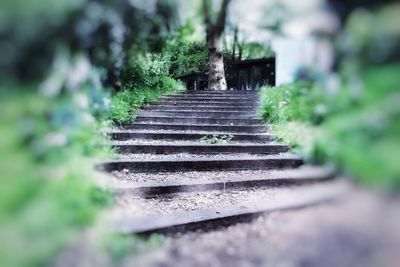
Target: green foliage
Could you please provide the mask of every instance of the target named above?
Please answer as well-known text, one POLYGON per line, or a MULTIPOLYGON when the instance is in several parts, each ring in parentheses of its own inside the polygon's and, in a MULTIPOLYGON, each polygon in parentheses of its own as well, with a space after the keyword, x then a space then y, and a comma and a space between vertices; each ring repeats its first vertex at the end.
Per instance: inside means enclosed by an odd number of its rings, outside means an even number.
POLYGON ((291 84, 287 84, 276 87, 265 86, 261 89, 260 96, 260 104, 258 110, 258 112, 261 118, 270 123, 276 123, 286 121, 291 121, 295 120, 304 121, 319 122, 326 112, 326 110, 321 102, 322 96, 321 90, 317 88, 313 88, 311 83, 307 82, 299 82, 291 84))
POLYGON ((271 48, 267 48, 265 47, 261 44, 257 42, 244 42, 242 45, 242 59, 244 60, 261 58, 265 58, 272 57, 275 55, 271 48))
POLYGON ((391 190, 400 188, 400 168, 398 162, 400 147, 400 118, 398 86, 400 82, 399 48, 400 32, 398 26, 398 12, 400 8, 399 4, 391 4, 374 11, 356 10, 350 14, 343 31, 337 39, 336 48, 342 55, 339 72, 341 80, 341 85, 335 92, 328 92, 319 85, 315 85, 305 94, 298 96, 298 84, 282 86, 278 88, 267 88, 262 91, 259 114, 269 122, 274 124, 272 128, 286 141, 298 148, 300 152, 308 158, 318 162, 329 162, 334 164, 339 168, 355 176, 357 180, 365 184, 383 187, 391 190), (288 96, 284 91, 290 86, 288 96))
POLYGON ((112 96, 111 100, 110 111, 110 119, 118 123, 130 123, 134 121, 135 117, 135 112, 139 110, 143 105, 153 102, 159 97, 165 94, 179 90, 183 90, 183 87, 181 83, 173 79, 166 76, 157 78, 158 87, 154 89, 148 88, 125 90, 119 92, 112 96))
POLYGON ((400 188, 400 170, 398 162, 400 147, 400 112, 399 107, 400 97, 396 87, 400 82, 400 77, 394 74, 400 72, 400 65, 396 64, 368 68, 361 74, 363 87, 362 94, 355 97, 351 88, 344 86, 333 94, 315 86, 311 89, 305 88, 303 82, 271 88, 263 88, 260 98, 259 111, 260 116, 272 125, 273 131, 308 159, 318 162, 330 162, 355 176, 358 180, 370 185, 378 185, 388 188, 400 188))
POLYGON ((183 74, 196 72, 205 73, 206 71, 207 56, 208 57, 206 45, 202 37, 200 40, 196 35, 196 30, 191 21, 189 21, 180 27, 171 35, 163 52, 164 54, 169 56, 171 65, 170 66, 169 72, 172 77, 176 77, 183 74))
POLYGON ((231 141, 233 137, 233 135, 220 135, 215 134, 213 135, 207 136, 209 135, 204 136, 199 140, 204 143, 211 144, 227 143, 231 141))
POLYGON ((207 73, 206 65, 208 56, 207 49, 205 43, 201 42, 185 42, 180 44, 170 45, 168 49, 169 49, 171 56, 171 74, 175 77, 185 74, 190 73, 207 73))
POLYGON ((1 91, 0 104, 1 108, 0 123, 0 131, 3 137, 0 142, 0 168, 2 172, 2 186, 0 190, 0 239, 9 241, 0 245, 0 266, 42 266, 69 241, 72 236, 95 219, 97 213, 111 202, 111 193, 97 186, 94 181, 95 176, 89 156, 97 156, 109 154, 109 150, 101 145, 105 140, 105 136, 98 136, 99 125, 80 101, 75 100, 90 96, 88 89, 70 93, 57 98, 45 98, 32 90, 9 87, 7 91, 1 91), (20 256, 16 257, 16 252, 22 252, 20 256))
POLYGON ((400 110, 398 106, 400 99, 400 94, 398 92, 388 95, 383 99, 376 103, 361 108, 356 110, 334 116, 328 120, 324 126, 323 137, 317 140, 314 157, 320 160, 332 159, 337 166, 346 170, 357 177, 363 182, 370 185, 377 184, 390 188, 400 188, 400 166, 398 162, 400 147, 400 110))

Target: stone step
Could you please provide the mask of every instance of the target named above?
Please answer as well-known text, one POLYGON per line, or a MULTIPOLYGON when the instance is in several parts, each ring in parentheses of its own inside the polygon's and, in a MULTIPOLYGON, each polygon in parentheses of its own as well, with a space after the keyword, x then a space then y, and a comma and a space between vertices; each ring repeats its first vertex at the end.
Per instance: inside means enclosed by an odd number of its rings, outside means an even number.
POLYGON ((115 144, 111 146, 121 153, 135 153, 168 154, 179 153, 202 154, 220 154, 235 153, 258 154, 274 154, 278 153, 287 152, 289 148, 285 145, 277 144, 201 144, 181 145, 177 144, 171 145, 127 145, 115 144))
POLYGON ((120 217, 115 219, 114 224, 121 234, 139 234, 146 235, 154 233, 158 233, 171 234, 181 232, 194 231, 198 229, 212 229, 218 227, 232 225, 241 222, 248 222, 263 214, 273 212, 280 211, 295 210, 312 206, 322 203, 330 202, 351 195, 351 186, 343 181, 333 181, 331 182, 326 182, 321 185, 301 186, 294 188, 289 191, 285 188, 280 188, 274 189, 275 193, 267 198, 262 197, 255 200, 217 208, 212 208, 198 209, 191 211, 188 210, 164 215, 156 214, 143 217, 125 214, 120 217))
POLYGON ((174 100, 172 101, 179 100, 201 100, 208 101, 206 100, 219 101, 224 101, 222 102, 229 101, 244 101, 242 100, 257 101, 258 99, 258 95, 250 95, 236 96, 220 95, 216 96, 206 95, 177 95, 175 96, 168 95, 158 98, 161 100, 174 100))
POLYGON ((232 135, 232 141, 273 141, 276 137, 270 134, 260 133, 237 133, 215 132, 210 132, 210 134, 200 133, 194 133, 172 132, 165 132, 159 131, 155 132, 143 131, 112 131, 107 133, 109 134, 113 140, 120 140, 120 141, 132 139, 137 139, 160 140, 193 140, 200 141, 200 139, 206 136, 210 136, 214 134, 221 136, 222 135, 232 135))
POLYGON ((178 99, 172 98, 170 99, 160 99, 154 102, 154 103, 159 104, 187 104, 206 105, 210 105, 229 106, 254 106, 258 103, 254 100, 243 99, 235 100, 223 100, 201 99, 178 99))
POLYGON ((222 118, 226 119, 231 118, 245 118, 243 119, 257 118, 257 116, 254 112, 232 111, 181 111, 183 110, 177 111, 173 111, 169 110, 159 111, 151 110, 153 111, 140 111, 136 114, 139 116, 149 116, 153 117, 162 116, 184 116, 187 118, 194 118, 198 117, 211 118, 222 118))
POLYGON ((155 123, 176 123, 199 124, 208 124, 231 125, 252 125, 256 124, 261 120, 254 118, 249 118, 243 119, 239 118, 237 119, 229 118, 231 119, 218 118, 196 117, 191 118, 183 116, 137 116, 134 122, 139 122, 144 123, 142 122, 155 123))
POLYGON ((147 105, 140 110, 145 111, 172 111, 177 112, 181 111, 186 112, 203 111, 203 112, 207 111, 212 112, 251 112, 255 113, 257 108, 253 107, 233 107, 235 106, 230 107, 200 106, 187 106, 165 105, 166 106, 158 105, 147 105))
POLYGON ((232 176, 228 178, 217 178, 211 177, 206 180, 191 180, 159 181, 133 182, 125 183, 126 182, 117 183, 113 190, 117 194, 138 194, 144 197, 155 195, 167 194, 185 192, 195 192, 215 190, 243 189, 247 188, 264 187, 271 187, 290 186, 307 184, 328 181, 332 180, 336 174, 333 170, 325 167, 305 166, 284 171, 280 170, 266 173, 263 175, 250 175, 238 176, 241 172, 237 172, 236 176, 232 176))
POLYGON ((299 157, 288 154, 280 154, 276 155, 272 155, 253 157, 246 156, 246 157, 227 157, 221 160, 221 157, 202 159, 193 158, 189 159, 159 160, 119 160, 102 163, 100 167, 107 171, 111 171, 127 169, 133 172, 161 172, 170 171, 168 172, 193 171, 220 170, 245 170, 274 169, 293 168, 302 165, 303 161, 299 157))
POLYGON ((268 127, 261 125, 230 125, 208 124, 190 124, 192 123, 186 124, 181 123, 179 124, 158 124, 138 123, 133 124, 123 124, 119 125, 122 129, 129 130, 165 130, 188 131, 212 131, 221 132, 228 133, 226 132, 237 133, 262 133, 267 131, 268 127))
POLYGON ((172 108, 170 107, 182 109, 193 108, 201 108, 201 110, 216 109, 220 110, 221 109, 232 109, 240 111, 241 110, 256 110, 257 106, 255 105, 224 105, 212 103, 203 104, 202 102, 201 104, 195 103, 196 104, 190 103, 181 103, 170 102, 166 103, 152 103, 148 105, 145 106, 144 109, 159 107, 164 108, 172 108))
POLYGON ((258 94, 259 92, 260 91, 252 90, 233 90, 219 91, 203 90, 201 91, 185 91, 174 93, 169 94, 172 95, 216 95, 247 95, 258 94))

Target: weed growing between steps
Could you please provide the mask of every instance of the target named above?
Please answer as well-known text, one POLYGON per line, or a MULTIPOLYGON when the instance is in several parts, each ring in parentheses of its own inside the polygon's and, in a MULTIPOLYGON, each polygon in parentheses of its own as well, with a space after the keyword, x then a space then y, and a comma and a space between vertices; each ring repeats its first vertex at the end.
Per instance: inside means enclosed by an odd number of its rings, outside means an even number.
POLYGON ((214 135, 207 136, 209 135, 204 136, 201 138, 200 139, 201 142, 209 144, 213 144, 228 143, 232 140, 233 136, 234 135, 222 135, 214 134, 214 135))
POLYGON ((93 157, 106 157, 112 152, 102 145, 107 137, 98 134, 104 125, 97 120, 104 116, 106 106, 101 96, 101 89, 88 86, 72 92, 63 92, 62 96, 52 97, 44 97, 34 88, 25 88, 20 92, 21 86, 3 88, 7 91, 2 91, 0 99, 1 112, 0 129, 2 136, 0 147, 0 167, 3 179, 0 191, 0 237, 3 242, 0 246, 0 266, 44 266, 58 252, 82 229, 94 221, 98 213, 111 203, 111 192, 98 186, 94 179, 96 175, 93 169, 93 157))
POLYGON ((114 94, 111 98, 110 113, 110 119, 117 123, 132 123, 135 119, 136 112, 144 105, 153 102, 162 95, 184 89, 182 83, 170 77, 169 74, 170 62, 168 57, 163 57, 159 55, 146 55, 146 56, 139 58, 135 65, 136 66, 135 71, 136 76, 131 78, 124 86, 123 90, 114 94))
POLYGON ((272 131, 284 141, 293 147, 308 160, 319 163, 328 162, 356 177, 361 182, 370 185, 377 185, 392 189, 400 189, 400 167, 398 163, 400 147, 400 112, 399 108, 400 96, 396 89, 400 81, 400 77, 394 73, 400 73, 400 64, 366 70, 362 77, 365 85, 364 95, 357 99, 351 96, 351 88, 343 87, 334 95, 328 93, 320 87, 302 82, 274 87, 264 87, 261 92, 258 114, 271 126, 272 131))

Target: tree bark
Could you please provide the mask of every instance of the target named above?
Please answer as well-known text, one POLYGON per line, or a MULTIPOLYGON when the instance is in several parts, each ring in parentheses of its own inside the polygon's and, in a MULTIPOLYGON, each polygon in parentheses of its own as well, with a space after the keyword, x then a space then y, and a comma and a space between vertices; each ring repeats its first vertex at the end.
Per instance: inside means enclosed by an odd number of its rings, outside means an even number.
POLYGON ((208 53, 208 90, 227 90, 227 85, 225 75, 223 59, 222 46, 222 36, 225 26, 227 10, 230 0, 223 0, 221 7, 218 13, 217 19, 215 23, 212 22, 210 14, 210 0, 203 0, 204 20, 206 28, 206 41, 208 53))

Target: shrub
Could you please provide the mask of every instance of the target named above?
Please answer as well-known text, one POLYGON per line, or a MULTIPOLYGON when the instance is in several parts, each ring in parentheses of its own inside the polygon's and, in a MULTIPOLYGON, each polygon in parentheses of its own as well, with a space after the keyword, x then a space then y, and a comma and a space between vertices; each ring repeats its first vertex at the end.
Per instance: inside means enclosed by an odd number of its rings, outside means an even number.
POLYGON ((113 95, 111 99, 110 112, 110 119, 117 123, 132 123, 136 117, 135 112, 140 109, 143 105, 150 103, 154 101, 162 95, 175 91, 179 90, 183 90, 183 84, 167 76, 159 76, 153 78, 152 81, 154 87, 148 88, 143 88, 126 89, 113 95))
POLYGON ((258 112, 261 117, 272 125, 273 131, 291 146, 296 148, 306 158, 318 163, 328 162, 353 175, 360 181, 366 184, 372 184, 394 189, 400 188, 400 168, 398 162, 400 147, 400 110, 398 104, 400 100, 400 96, 396 88, 400 77, 393 74, 399 71, 400 65, 394 64, 366 69, 361 76, 363 86, 361 94, 357 95, 352 93, 351 83, 343 85, 335 94, 329 93, 317 87, 306 90, 303 82, 279 86, 275 88, 267 87, 263 88, 261 92, 258 112))
POLYGON ((80 90, 49 99, 27 88, 23 88, 24 93, 18 92, 21 86, 1 92, 0 103, 2 110, 0 117, 0 131, 3 137, 0 147, 0 167, 4 178, 0 194, 0 215, 1 219, 0 236, 1 240, 10 240, 0 245, 0 261, 2 266, 40 266, 48 264, 50 259, 76 234, 84 227, 94 221, 98 212, 111 202, 111 194, 94 183, 93 166, 88 156, 100 156, 97 144, 105 142, 104 136, 98 135, 99 129, 96 120, 86 120, 87 111, 74 100, 76 96, 87 95, 80 90), (23 251, 22 256, 16 257, 16 251, 23 251))
POLYGON ((307 82, 299 82, 291 84, 287 84, 276 87, 265 86, 261 89, 258 113, 261 117, 261 118, 270 123, 274 123, 294 120, 318 122, 325 113, 324 107, 320 106, 321 98, 317 88, 312 88, 312 84, 307 82))

